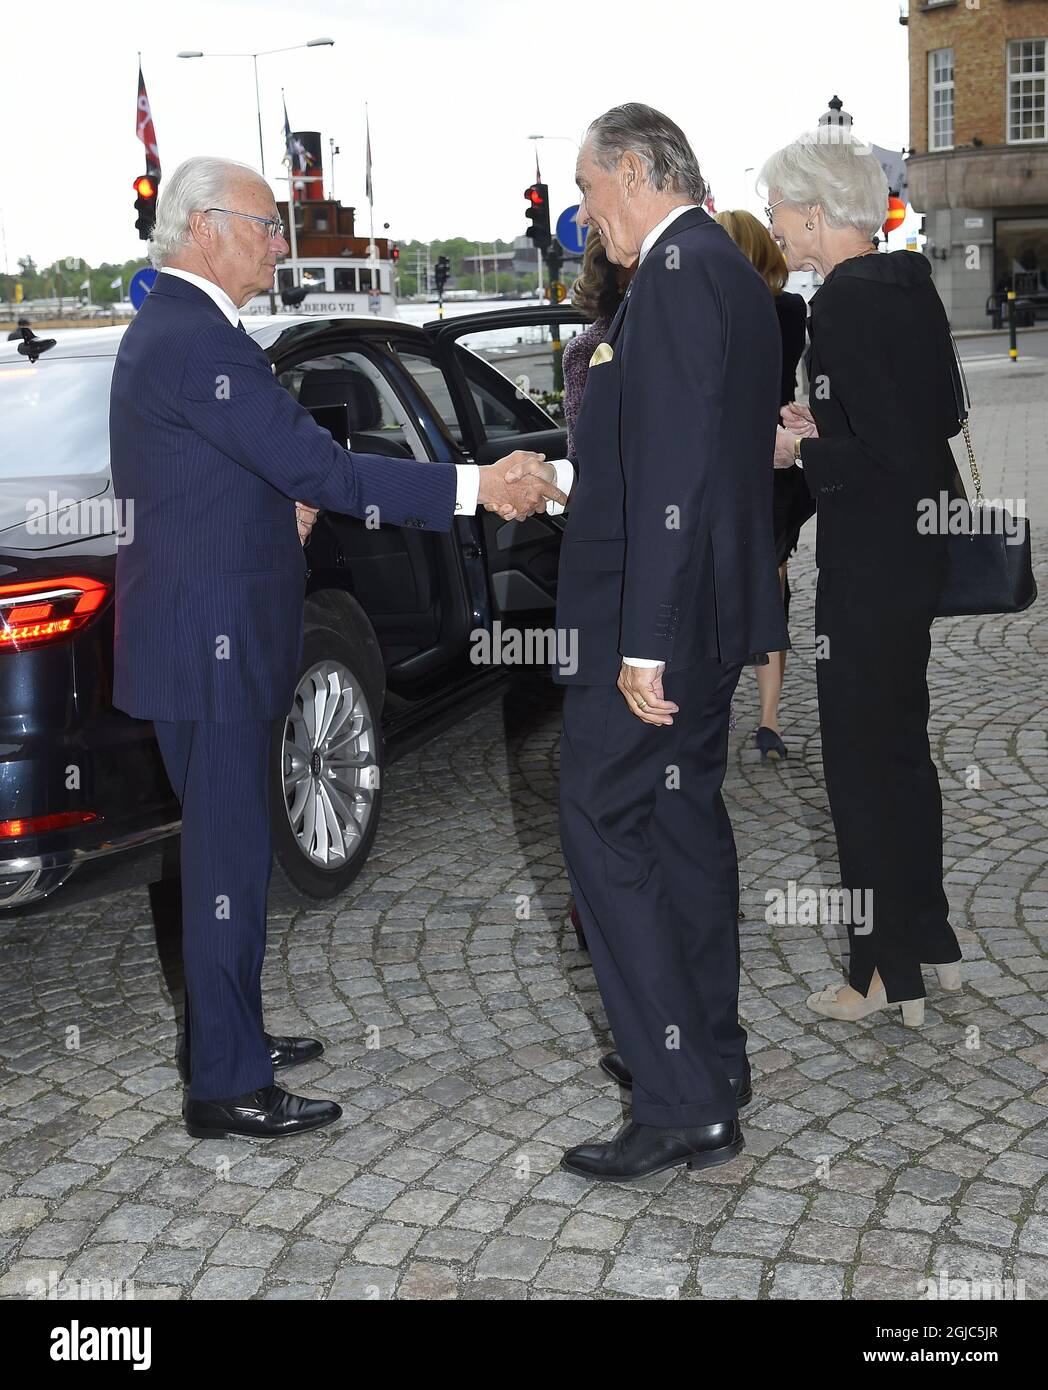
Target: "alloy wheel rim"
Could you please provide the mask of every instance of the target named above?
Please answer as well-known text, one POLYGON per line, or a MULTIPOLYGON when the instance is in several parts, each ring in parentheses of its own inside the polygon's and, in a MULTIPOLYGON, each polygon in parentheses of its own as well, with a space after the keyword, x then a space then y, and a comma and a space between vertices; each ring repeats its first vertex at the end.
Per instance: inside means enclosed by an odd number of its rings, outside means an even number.
POLYGON ((285 726, 282 754, 282 786, 287 817, 301 852, 313 867, 328 871, 343 867, 363 840, 372 816, 379 782, 377 735, 368 699, 355 675, 342 662, 326 660, 316 663, 300 678, 285 726))

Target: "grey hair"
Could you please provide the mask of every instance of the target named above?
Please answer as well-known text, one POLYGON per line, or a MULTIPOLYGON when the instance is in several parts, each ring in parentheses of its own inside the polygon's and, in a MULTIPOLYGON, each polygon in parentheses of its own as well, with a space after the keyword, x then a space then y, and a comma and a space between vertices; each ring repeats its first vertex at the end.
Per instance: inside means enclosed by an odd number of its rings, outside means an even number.
POLYGON ((653 107, 633 102, 610 109, 593 121, 586 130, 584 140, 589 142, 595 162, 604 170, 617 167, 624 153, 631 151, 642 161, 649 185, 660 191, 667 187, 702 203, 707 195, 707 186, 701 174, 697 158, 686 136, 677 124, 653 107))
MULTIPOLYGON (((217 157, 197 156, 183 160, 158 196, 156 221, 148 245, 148 257, 154 267, 159 268, 190 244, 189 219, 191 213, 226 204, 230 187, 238 178, 248 175, 260 181, 262 175, 248 165, 217 157)), ((223 231, 228 224, 227 219, 216 214, 216 223, 223 231)))
POLYGON ((757 182, 758 189, 775 190, 784 202, 799 209, 819 204, 827 222, 832 227, 854 227, 872 237, 881 227, 887 214, 889 190, 884 170, 871 148, 840 127, 820 127, 817 131, 807 132, 771 155, 762 166, 757 182))

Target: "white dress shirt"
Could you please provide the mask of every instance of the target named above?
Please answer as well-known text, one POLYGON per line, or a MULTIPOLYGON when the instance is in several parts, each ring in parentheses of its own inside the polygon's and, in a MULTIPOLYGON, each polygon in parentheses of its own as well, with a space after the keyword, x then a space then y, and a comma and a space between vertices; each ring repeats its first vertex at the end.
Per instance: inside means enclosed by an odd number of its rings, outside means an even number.
POLYGON ((198 274, 178 268, 165 266, 161 268, 160 274, 168 274, 194 285, 208 295, 219 308, 232 326, 237 327, 240 322, 239 310, 230 297, 218 284, 198 274))
MULTIPOLYGON (((174 276, 194 285, 208 295, 219 308, 234 328, 241 323, 239 310, 230 297, 218 284, 195 273, 176 268, 164 266, 160 272, 174 276)), ((480 481, 478 465, 456 465, 456 496, 455 513, 473 514, 477 511, 480 481)))

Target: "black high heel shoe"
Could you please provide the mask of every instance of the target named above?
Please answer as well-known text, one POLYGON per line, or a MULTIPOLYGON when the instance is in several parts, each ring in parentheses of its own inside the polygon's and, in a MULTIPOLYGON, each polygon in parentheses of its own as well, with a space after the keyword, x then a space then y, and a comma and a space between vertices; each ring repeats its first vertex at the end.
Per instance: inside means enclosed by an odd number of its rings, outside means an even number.
POLYGON ((779 734, 765 726, 759 726, 756 732, 756 745, 761 754, 761 761, 776 761, 788 758, 788 751, 779 734))

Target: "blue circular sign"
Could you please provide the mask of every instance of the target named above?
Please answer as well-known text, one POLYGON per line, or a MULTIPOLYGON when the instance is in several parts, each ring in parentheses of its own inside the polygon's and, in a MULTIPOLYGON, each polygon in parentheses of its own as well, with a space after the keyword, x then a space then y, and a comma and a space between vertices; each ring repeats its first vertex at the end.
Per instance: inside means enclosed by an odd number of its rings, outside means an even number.
POLYGON ((158 271, 152 267, 144 267, 136 272, 130 281, 129 290, 129 297, 135 309, 138 310, 144 302, 158 275, 158 271))
POLYGON ((576 204, 564 210, 558 219, 556 227, 556 235, 561 244, 567 252, 574 254, 581 254, 584 249, 589 227, 580 227, 576 220, 580 205, 576 204))

